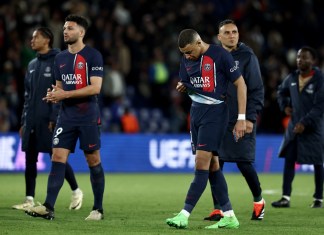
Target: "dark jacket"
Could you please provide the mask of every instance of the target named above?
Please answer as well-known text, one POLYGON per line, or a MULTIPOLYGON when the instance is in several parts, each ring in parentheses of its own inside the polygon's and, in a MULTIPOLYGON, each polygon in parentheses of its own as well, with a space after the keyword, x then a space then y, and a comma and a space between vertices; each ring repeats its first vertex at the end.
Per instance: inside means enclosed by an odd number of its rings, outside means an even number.
POLYGON ((291 107, 293 111, 288 127, 285 133, 283 141, 279 151, 279 157, 286 157, 286 148, 289 143, 296 138, 297 156, 297 162, 301 164, 323 164, 324 149, 323 148, 323 123, 324 101, 324 85, 323 87, 324 78, 322 73, 318 68, 314 68, 315 73, 309 82, 305 86, 301 92, 299 92, 299 86, 298 82, 299 72, 298 70, 288 75, 279 87, 277 92, 279 105, 281 110, 284 111, 285 107, 291 107), (294 134, 293 129, 297 122, 304 123, 305 129, 302 134, 294 134))
POLYGON ((41 99, 46 96, 47 89, 52 87, 50 85, 55 84, 54 73, 54 59, 59 50, 53 49, 46 54, 37 54, 37 57, 30 62, 27 69, 24 83, 25 87, 24 98, 25 98, 21 121, 21 125, 23 126, 22 139, 22 151, 28 151, 29 147, 30 134, 34 131, 36 139, 36 150, 40 152, 51 152, 52 144, 52 132, 48 129, 49 122, 56 122, 58 111, 58 105, 54 105, 41 99))
POLYGON ((251 48, 240 42, 238 46, 237 50, 231 52, 236 64, 239 68, 245 81, 247 88, 247 96, 246 119, 252 121, 254 124, 253 132, 244 136, 239 142, 235 142, 234 140, 232 131, 237 121, 238 114, 237 91, 235 85, 229 83, 227 94, 227 98, 226 98, 229 110, 229 121, 225 136, 224 137, 219 155, 220 159, 224 161, 234 162, 245 161, 253 162, 255 159, 255 152, 256 122, 258 113, 262 110, 264 99, 264 89, 258 60, 251 48))

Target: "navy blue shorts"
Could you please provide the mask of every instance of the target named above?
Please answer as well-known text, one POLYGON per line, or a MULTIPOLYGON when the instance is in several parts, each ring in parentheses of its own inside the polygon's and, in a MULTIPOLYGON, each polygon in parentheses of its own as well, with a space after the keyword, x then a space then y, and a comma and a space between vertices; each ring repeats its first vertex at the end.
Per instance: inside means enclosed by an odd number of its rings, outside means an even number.
POLYGON ((75 126, 60 124, 58 123, 55 128, 52 144, 53 148, 62 148, 70 150, 73 154, 78 138, 80 143, 80 149, 87 151, 91 151, 100 149, 101 145, 100 134, 100 125, 79 126, 75 126))
POLYGON ((213 105, 209 105, 193 103, 191 107, 190 114, 190 126, 191 138, 192 150, 193 154, 196 154, 196 150, 202 150, 210 152, 214 155, 218 156, 219 149, 228 121, 228 112, 227 105, 224 103, 213 105))

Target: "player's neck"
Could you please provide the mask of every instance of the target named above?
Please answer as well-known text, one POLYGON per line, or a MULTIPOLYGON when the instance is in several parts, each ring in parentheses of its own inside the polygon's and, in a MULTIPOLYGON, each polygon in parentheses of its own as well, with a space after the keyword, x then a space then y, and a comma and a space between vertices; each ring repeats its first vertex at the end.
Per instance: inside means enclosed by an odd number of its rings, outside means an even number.
POLYGON ((237 49, 237 46, 227 46, 223 44, 223 46, 222 44, 223 48, 229 52, 231 52, 237 49))
POLYGON ((49 47, 46 47, 42 48, 43 49, 37 51, 38 54, 47 54, 49 52, 50 48, 49 47))
POLYGON ((310 69, 309 69, 305 71, 300 70, 300 76, 303 78, 312 77, 315 73, 315 72, 312 68, 310 69))
POLYGON ((210 45, 211 44, 208 44, 204 42, 202 42, 202 50, 201 51, 203 55, 208 49, 210 45))
POLYGON ((75 54, 82 50, 85 46, 85 44, 81 41, 82 42, 77 42, 73 44, 69 44, 68 47, 68 51, 73 54, 75 54))

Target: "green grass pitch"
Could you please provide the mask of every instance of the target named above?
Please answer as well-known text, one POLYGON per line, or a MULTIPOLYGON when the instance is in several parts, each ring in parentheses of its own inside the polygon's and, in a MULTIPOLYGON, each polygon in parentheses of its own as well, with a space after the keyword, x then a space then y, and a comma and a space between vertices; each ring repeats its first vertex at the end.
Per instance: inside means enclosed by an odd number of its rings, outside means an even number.
MULTIPOLYGON (((240 228, 236 230, 225 230, 217 231, 204 229, 210 222, 203 221, 203 217, 209 214, 212 208, 212 200, 209 185, 200 199, 189 220, 189 228, 184 230, 171 228, 165 224, 165 219, 171 217, 182 209, 186 193, 194 174, 106 174, 106 187, 104 197, 104 207, 105 217, 103 221, 83 221, 92 209, 93 198, 88 174, 77 174, 77 179, 80 187, 84 192, 84 202, 80 211, 69 211, 68 206, 70 201, 71 193, 66 181, 61 190, 55 206, 55 214, 56 218, 52 221, 28 216, 22 211, 11 209, 12 205, 23 202, 25 189, 23 173, 17 174, 0 174, 1 189, 0 194, 0 234, 30 234, 34 235, 41 234, 79 234, 143 234, 147 235, 156 234, 239 234, 271 234, 298 235, 324 234, 324 208, 314 209, 310 208, 314 186, 313 174, 296 174, 293 189, 291 208, 274 209, 269 203, 280 198, 282 174, 260 174, 259 177, 262 185, 263 195, 267 203, 264 221, 251 221, 252 205, 252 197, 244 178, 239 174, 225 174, 228 184, 231 201, 236 215, 240 222, 240 228)), ((39 174, 37 181, 36 194, 36 201, 44 202, 46 192, 47 174, 39 174)))

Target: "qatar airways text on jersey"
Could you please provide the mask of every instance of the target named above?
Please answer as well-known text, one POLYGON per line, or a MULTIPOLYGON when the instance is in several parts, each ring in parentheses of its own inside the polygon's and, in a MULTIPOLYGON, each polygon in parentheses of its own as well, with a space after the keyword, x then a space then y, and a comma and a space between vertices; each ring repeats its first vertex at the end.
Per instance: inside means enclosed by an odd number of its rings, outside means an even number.
POLYGON ((203 88, 210 87, 211 85, 210 77, 208 76, 204 76, 206 77, 190 77, 190 81, 192 85, 196 88, 203 88))

